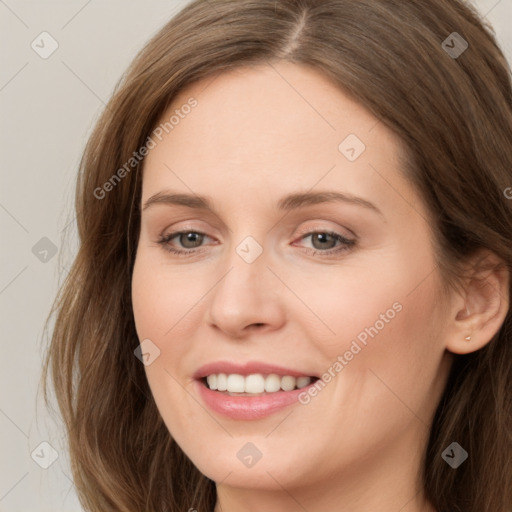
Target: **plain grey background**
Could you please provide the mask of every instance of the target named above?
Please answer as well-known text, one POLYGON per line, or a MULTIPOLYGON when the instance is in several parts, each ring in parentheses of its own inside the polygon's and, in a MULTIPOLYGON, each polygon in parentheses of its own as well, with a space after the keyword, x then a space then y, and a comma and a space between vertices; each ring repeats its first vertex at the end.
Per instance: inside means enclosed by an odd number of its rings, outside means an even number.
MULTIPOLYGON (((0 24, 2 32, 0 84, 2 167, 0 193, 0 227, 2 235, 0 278, 0 302, 3 355, 1 359, 0 430, 0 512, 82 511, 73 489, 62 430, 45 409, 38 392, 43 349, 43 325, 59 284, 66 275, 76 249, 73 208, 74 183, 82 150, 94 124, 123 72, 142 45, 187 2, 178 0, 126 1, 117 0, 57 1, 0 0, 0 24), (68 232, 72 244, 63 244, 63 234, 68 232), (56 45, 57 49, 47 58, 42 57, 56 45)), ((508 58, 512 63, 512 0, 474 0, 474 4, 492 25, 508 58)))

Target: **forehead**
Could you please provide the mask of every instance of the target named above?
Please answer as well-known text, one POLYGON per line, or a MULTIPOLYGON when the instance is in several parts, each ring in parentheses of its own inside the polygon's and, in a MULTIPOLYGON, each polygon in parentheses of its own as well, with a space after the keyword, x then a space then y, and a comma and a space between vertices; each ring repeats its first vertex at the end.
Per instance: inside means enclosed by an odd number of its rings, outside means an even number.
MULTIPOLYGON (((165 123, 176 110, 180 111, 191 97, 197 99, 198 105, 172 129, 173 135, 193 130, 196 138, 202 142, 198 150, 217 148, 221 152, 235 156, 237 148, 242 154, 254 148, 260 149, 263 143, 269 149, 292 142, 323 141, 322 148, 338 149, 338 145, 345 136, 351 133, 370 142, 370 135, 377 123, 377 119, 362 106, 348 97, 319 71, 308 66, 300 66, 285 62, 268 65, 245 66, 201 80, 184 89, 174 100, 161 120, 165 123), (245 143, 242 148, 237 142, 245 143)), ((382 127, 372 137, 383 137, 382 127)))
POLYGON ((345 94, 321 73, 309 67, 280 62, 269 65, 246 66, 203 79, 183 89, 160 119, 160 126, 168 126, 146 158, 144 168, 143 199, 166 187, 206 194, 214 192, 221 195, 237 193, 242 202, 248 190, 279 196, 291 191, 308 190, 315 187, 347 190, 354 194, 381 197, 375 202, 394 201, 402 194, 409 195, 415 193, 399 177, 401 141, 366 109, 345 94), (192 98, 196 102, 193 108, 186 107, 192 98), (174 116, 171 129, 169 121, 174 116))

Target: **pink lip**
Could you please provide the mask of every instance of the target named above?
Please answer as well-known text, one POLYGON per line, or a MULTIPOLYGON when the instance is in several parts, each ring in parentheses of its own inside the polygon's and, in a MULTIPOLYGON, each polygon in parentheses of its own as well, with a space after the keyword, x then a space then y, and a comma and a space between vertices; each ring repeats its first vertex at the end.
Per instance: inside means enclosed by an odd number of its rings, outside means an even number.
POLYGON ((265 417, 285 408, 290 405, 298 402, 298 397, 302 392, 307 392, 309 387, 313 386, 314 382, 303 388, 290 391, 281 391, 265 394, 258 396, 231 396, 221 392, 210 390, 201 380, 196 380, 195 384, 201 397, 206 405, 213 411, 236 420, 256 420, 265 417))
POLYGON ((201 379, 209 375, 222 373, 229 374, 239 374, 244 376, 257 373, 265 375, 272 374, 277 374, 281 376, 291 376, 295 377, 306 376, 317 376, 313 374, 273 365, 255 361, 238 364, 226 361, 218 361, 201 366, 192 376, 196 379, 201 379))
POLYGON ((204 382, 204 378, 209 375, 222 373, 227 374, 237 374, 246 376, 252 374, 261 374, 266 375, 273 374, 297 377, 303 376, 316 377, 314 374, 255 361, 239 364, 226 361, 219 361, 202 365, 194 374, 198 392, 207 406, 213 411, 233 419, 246 420, 256 420, 274 413, 298 401, 298 396, 312 386, 314 382, 303 388, 290 391, 280 391, 254 396, 231 396, 222 392, 210 390, 204 382))

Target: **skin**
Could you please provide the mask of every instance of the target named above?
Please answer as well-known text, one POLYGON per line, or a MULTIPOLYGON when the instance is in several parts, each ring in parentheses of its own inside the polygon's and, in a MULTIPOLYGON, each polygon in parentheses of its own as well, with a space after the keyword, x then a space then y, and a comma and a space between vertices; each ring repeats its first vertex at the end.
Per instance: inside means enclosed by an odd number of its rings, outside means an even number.
POLYGON ((210 196, 214 209, 199 210, 179 205, 155 204, 142 211, 140 235, 132 282, 133 308, 139 340, 150 339, 161 353, 145 370, 157 406, 171 434, 199 470, 217 483, 218 500, 215 511, 270 511, 431 512, 435 510, 423 497, 420 474, 421 459, 434 413, 447 379, 453 355, 479 349, 496 333, 506 313, 507 275, 488 273, 485 287, 468 280, 464 293, 441 295, 441 277, 434 261, 431 224, 426 206, 400 172, 400 140, 371 114, 313 69, 284 62, 241 68, 197 82, 181 92, 161 119, 166 119, 193 95, 199 104, 149 152, 144 165, 142 204, 161 190, 210 196), (195 390, 192 374, 205 363, 222 360, 238 362, 260 361, 305 371, 306 375, 322 374, 350 348, 352 341, 397 302, 403 307, 307 405, 295 404, 260 420, 246 421, 230 419, 208 410, 195 390), (323 203, 283 213, 276 206, 279 199, 289 193, 311 191, 346 192, 373 202, 383 215, 353 203, 323 203), (158 242, 159 236, 183 229, 208 235, 194 243, 175 237, 167 246, 199 251, 184 257, 171 254, 158 242), (358 242, 341 253, 326 255, 320 251, 341 246, 329 237, 322 247, 305 233, 333 231, 358 242), (365 143, 367 149, 352 163, 337 148, 350 133, 365 143), (235 250, 248 235, 261 245, 263 253, 250 265, 235 250), (262 458, 249 469, 242 464, 236 453, 249 441, 262 453, 262 458))

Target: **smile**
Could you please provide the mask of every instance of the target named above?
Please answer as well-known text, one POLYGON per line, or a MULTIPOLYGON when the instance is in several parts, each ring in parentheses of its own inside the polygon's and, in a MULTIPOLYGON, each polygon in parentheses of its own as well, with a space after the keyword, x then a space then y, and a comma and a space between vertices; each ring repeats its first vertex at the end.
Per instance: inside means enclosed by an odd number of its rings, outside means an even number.
POLYGON ((290 391, 303 388, 309 385, 317 377, 302 376, 298 377, 287 375, 281 376, 275 373, 266 375, 259 373, 251 374, 246 376, 234 373, 232 374, 219 373, 217 374, 211 374, 206 377, 205 382, 209 389, 213 391, 225 392, 228 396, 258 396, 269 393, 275 393, 281 391, 290 391))

